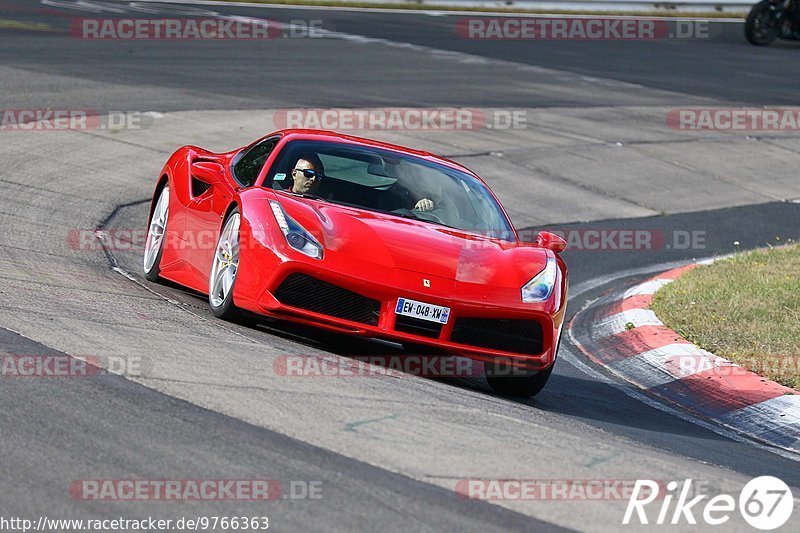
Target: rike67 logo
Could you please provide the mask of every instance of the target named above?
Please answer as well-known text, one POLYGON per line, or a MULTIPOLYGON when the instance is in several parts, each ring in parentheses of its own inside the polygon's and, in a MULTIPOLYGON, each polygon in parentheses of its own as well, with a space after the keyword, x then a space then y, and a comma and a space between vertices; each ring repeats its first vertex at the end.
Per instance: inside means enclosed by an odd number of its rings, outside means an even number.
POLYGON ((667 482, 665 494, 660 493, 663 485, 651 480, 637 480, 630 498, 622 523, 628 526, 635 517, 640 524, 677 525, 682 523, 696 525, 699 517, 705 525, 718 526, 726 524, 735 513, 737 508, 744 520, 751 526, 760 530, 773 530, 785 524, 791 518, 794 503, 791 491, 786 483, 776 477, 762 476, 749 481, 742 490, 737 499, 728 494, 719 494, 709 498, 709 495, 699 495, 689 499, 692 492, 692 479, 687 479, 682 484, 675 481, 667 482), (657 517, 649 516, 645 507, 656 501, 660 502, 653 507, 658 509, 657 517))

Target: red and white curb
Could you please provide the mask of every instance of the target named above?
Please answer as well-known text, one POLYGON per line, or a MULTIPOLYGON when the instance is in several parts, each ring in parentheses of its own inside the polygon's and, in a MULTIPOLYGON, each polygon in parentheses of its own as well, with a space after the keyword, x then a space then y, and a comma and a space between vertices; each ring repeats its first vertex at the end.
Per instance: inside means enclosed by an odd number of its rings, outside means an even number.
POLYGON ((771 445, 795 452, 800 452, 800 392, 773 382, 727 360, 697 347, 663 324, 650 308, 655 292, 698 264, 692 264, 662 273, 621 293, 614 294, 593 302, 574 317, 570 326, 573 339, 580 350, 592 360, 618 376, 651 394, 691 412, 695 415, 771 445))

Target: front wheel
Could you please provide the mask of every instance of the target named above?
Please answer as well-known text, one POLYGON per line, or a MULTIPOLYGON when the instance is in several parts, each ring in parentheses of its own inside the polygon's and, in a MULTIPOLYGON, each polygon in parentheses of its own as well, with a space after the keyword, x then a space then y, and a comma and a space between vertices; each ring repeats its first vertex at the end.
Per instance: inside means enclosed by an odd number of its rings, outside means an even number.
POLYGON ((241 214, 237 207, 231 213, 225 222, 218 241, 213 260, 211 272, 209 279, 209 302, 212 313, 217 317, 227 320, 233 320, 240 317, 240 313, 234 304, 233 299, 234 288, 238 271, 239 261, 240 232, 241 214))
POLYGON ((160 263, 162 258, 169 212, 169 202, 170 190, 167 184, 161 190, 157 201, 150 218, 143 260, 143 270, 146 279, 153 282, 159 280, 160 268, 160 263))
POLYGON ((559 328, 558 340, 554 354, 554 361, 548 368, 542 371, 523 371, 522 375, 518 375, 521 371, 506 363, 485 364, 485 375, 487 382, 492 389, 499 394, 510 396, 529 397, 537 395, 547 383, 557 360, 562 338, 559 328))
POLYGON ((771 3, 765 0, 755 5, 748 14, 745 25, 745 36, 749 43, 756 46, 766 46, 774 42, 777 37, 778 32, 771 8, 771 3))
POLYGON ((524 371, 510 367, 510 365, 502 363, 491 364, 487 363, 485 369, 485 375, 487 382, 492 389, 499 394, 507 396, 526 397, 531 397, 537 395, 544 387, 547 383, 555 365, 555 362, 546 369, 541 371, 524 371))

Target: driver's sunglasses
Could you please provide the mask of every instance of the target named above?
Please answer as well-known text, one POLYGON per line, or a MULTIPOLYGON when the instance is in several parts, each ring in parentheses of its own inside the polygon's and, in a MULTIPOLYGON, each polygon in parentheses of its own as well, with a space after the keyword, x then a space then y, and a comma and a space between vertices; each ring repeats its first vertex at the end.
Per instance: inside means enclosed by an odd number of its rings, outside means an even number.
POLYGON ((322 173, 319 173, 312 169, 304 169, 296 168, 292 170, 295 171, 302 172, 302 173, 306 179, 316 178, 320 179, 323 177, 322 173))

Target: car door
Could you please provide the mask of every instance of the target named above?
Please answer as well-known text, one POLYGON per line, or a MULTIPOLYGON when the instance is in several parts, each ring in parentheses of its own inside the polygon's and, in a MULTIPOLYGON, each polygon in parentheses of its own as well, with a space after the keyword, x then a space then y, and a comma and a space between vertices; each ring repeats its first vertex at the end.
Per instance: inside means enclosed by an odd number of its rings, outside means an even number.
POLYGON ((205 160, 205 158, 197 158, 191 163, 189 171, 189 200, 187 204, 184 237, 184 256, 194 276, 198 278, 198 284, 205 289, 210 269, 210 263, 216 246, 221 219, 235 192, 236 187, 220 163, 205 160))
POLYGON ((186 256, 190 264, 196 271, 196 275, 207 281, 210 272, 223 217, 233 197, 237 190, 253 186, 264 164, 275 146, 277 139, 268 138, 249 147, 230 159, 230 163, 219 168, 221 176, 209 175, 202 166, 193 165, 190 177, 190 194, 191 198, 187 207, 186 234, 188 247, 186 256))

